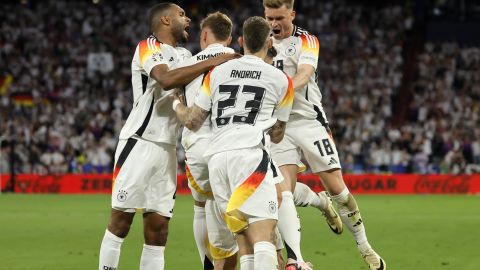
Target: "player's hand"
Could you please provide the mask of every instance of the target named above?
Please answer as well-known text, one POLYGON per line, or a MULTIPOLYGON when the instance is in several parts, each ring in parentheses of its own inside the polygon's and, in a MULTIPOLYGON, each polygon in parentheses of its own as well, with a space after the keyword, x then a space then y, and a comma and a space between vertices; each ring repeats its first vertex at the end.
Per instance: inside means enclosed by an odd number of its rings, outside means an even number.
POLYGON ((177 100, 183 104, 185 104, 185 100, 184 96, 180 93, 176 91, 170 96, 172 96, 174 101, 177 100))
POLYGON ((185 97, 182 92, 181 90, 176 90, 172 95, 174 99, 175 100, 179 100, 182 104, 186 105, 186 102, 185 97))
POLYGON ((230 60, 231 60, 242 57, 242 55, 237 53, 224 53, 226 54, 222 54, 213 58, 208 59, 207 61, 210 61, 210 65, 213 67, 214 67, 230 60))

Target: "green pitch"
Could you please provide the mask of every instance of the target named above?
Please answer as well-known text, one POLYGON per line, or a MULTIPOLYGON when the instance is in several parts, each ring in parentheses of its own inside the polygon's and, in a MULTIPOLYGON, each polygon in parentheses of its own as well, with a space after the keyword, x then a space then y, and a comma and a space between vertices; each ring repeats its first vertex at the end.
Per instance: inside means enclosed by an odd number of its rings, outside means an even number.
MULTIPOLYGON (((480 242, 480 197, 476 196, 356 196, 360 205, 370 241, 387 262, 388 269, 395 270, 419 269, 424 270, 480 270, 479 246, 480 242)), ((109 215, 110 196, 101 195, 21 195, 1 194, 0 199, 0 270, 7 270, 66 270, 74 270, 97 269, 99 247, 109 215)), ((353 239, 347 230, 340 237, 330 232, 318 211, 310 208, 301 208, 303 247, 304 257, 313 262, 317 269, 337 269, 346 270, 367 269, 356 250, 353 239)), ((170 232, 166 252, 166 269, 173 270, 201 269, 192 234, 192 199, 188 196, 178 196, 174 217, 170 225, 170 232)), ((141 217, 137 216, 132 230, 123 246, 119 269, 128 270, 138 269, 142 241, 142 230, 141 217)))

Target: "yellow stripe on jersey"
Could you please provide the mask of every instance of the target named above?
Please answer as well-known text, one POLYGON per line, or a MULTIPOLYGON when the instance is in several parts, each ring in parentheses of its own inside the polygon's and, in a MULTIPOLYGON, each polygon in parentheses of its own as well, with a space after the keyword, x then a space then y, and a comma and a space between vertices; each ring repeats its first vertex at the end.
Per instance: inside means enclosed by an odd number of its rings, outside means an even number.
POLYGON ((238 209, 242 206, 244 202, 248 200, 252 194, 256 191, 265 178, 267 172, 268 166, 268 156, 264 150, 262 161, 253 173, 237 188, 233 192, 227 205, 226 212, 224 216, 227 226, 232 233, 236 233, 241 231, 247 227, 248 223, 243 214, 238 209))
POLYGON ((218 260, 225 259, 234 255, 237 252, 222 249, 214 246, 210 243, 208 243, 208 248, 213 259, 218 260))
POLYGON ((191 187, 198 193, 202 195, 206 196, 213 199, 213 195, 211 191, 205 191, 200 187, 195 179, 191 173, 191 172, 187 164, 185 164, 185 171, 186 175, 191 187))
POLYGON ((139 51, 140 61, 141 65, 143 65, 147 59, 153 55, 155 53, 159 53, 161 52, 160 47, 160 43, 152 38, 147 38, 149 39, 144 40, 139 43, 139 51))
POLYGON ((214 68, 212 68, 205 77, 203 81, 202 86, 201 88, 204 93, 208 95, 207 96, 211 97, 212 93, 211 94, 210 83, 210 77, 212 72, 214 68))
POLYGON ((319 56, 320 44, 318 40, 315 36, 307 34, 302 34, 300 37, 302 41, 302 47, 301 49, 302 53, 308 53, 312 54, 317 57, 319 56))
POLYGON ((290 105, 293 103, 294 96, 294 92, 293 83, 291 77, 286 74, 285 74, 288 80, 288 86, 287 91, 285 94, 285 95, 279 104, 279 107, 282 107, 290 105))

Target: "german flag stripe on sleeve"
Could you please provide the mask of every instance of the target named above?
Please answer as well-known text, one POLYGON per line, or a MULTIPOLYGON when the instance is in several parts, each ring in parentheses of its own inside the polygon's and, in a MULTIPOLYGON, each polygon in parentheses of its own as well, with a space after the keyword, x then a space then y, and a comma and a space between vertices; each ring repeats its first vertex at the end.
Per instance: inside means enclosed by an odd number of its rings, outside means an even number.
POLYGON ((139 43, 139 51, 140 61, 143 66, 144 62, 156 52, 160 53, 161 52, 160 47, 160 43, 154 39, 153 38, 149 38, 145 40, 144 40, 139 43))
POLYGON ((279 107, 282 107, 290 105, 293 103, 294 95, 293 81, 292 81, 291 77, 286 74, 285 74, 288 80, 288 87, 284 97, 283 98, 279 104, 279 107))
POLYGON ((211 74, 213 71, 213 69, 212 68, 204 78, 201 89, 207 96, 211 97, 212 93, 211 94, 210 82, 210 78, 211 74))
POLYGON ((302 34, 300 37, 302 41, 302 46, 301 51, 304 52, 313 54, 318 57, 320 48, 320 44, 318 40, 315 36, 307 34, 302 34))

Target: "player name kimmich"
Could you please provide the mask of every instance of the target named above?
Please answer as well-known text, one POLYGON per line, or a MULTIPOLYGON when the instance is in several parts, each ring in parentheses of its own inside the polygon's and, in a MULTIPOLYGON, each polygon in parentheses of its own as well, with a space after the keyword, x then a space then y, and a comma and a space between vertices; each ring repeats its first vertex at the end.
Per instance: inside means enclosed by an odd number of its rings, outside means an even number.
POLYGON ((202 61, 213 57, 217 57, 216 56, 224 54, 224 52, 217 52, 219 53, 211 54, 201 55, 197 55, 197 61, 202 61))
POLYGON ((261 76, 261 71, 240 70, 239 70, 232 70, 230 76, 232 78, 246 78, 257 79, 259 80, 261 76))

